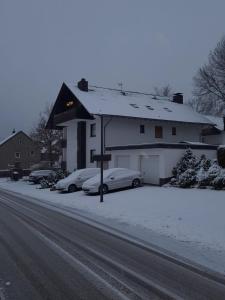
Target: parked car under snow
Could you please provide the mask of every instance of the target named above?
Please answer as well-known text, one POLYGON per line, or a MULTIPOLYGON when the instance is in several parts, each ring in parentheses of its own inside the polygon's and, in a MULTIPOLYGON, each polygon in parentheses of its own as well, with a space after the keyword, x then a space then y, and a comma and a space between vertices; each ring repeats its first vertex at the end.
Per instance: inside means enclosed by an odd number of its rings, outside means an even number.
POLYGON ((57 182, 55 186, 56 190, 63 191, 74 192, 78 190, 79 189, 81 189, 84 182, 100 173, 100 169, 98 168, 84 168, 86 169, 81 169, 77 170, 72 173, 67 177, 57 182))
MULTIPOLYGON (((107 193, 108 191, 127 187, 139 187, 143 183, 143 179, 140 172, 123 168, 114 168, 106 170, 103 173, 103 193, 107 193)), ((99 174, 94 177, 88 180, 83 184, 82 188, 84 192, 90 194, 99 193, 100 189, 100 174, 99 174)))
POLYGON ((52 170, 35 170, 37 171, 32 171, 29 176, 28 181, 31 182, 32 182, 36 184, 41 183, 39 182, 43 179, 48 179, 50 177, 56 177, 56 172, 52 170))

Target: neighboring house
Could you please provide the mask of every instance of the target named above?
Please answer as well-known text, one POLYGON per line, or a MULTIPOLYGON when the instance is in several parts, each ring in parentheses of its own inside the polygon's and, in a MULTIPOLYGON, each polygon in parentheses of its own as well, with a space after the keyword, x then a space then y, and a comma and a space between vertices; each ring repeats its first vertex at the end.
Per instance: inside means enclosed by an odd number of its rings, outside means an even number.
POLYGON ((92 156, 100 153, 100 116, 104 117, 104 150, 106 154, 111 154, 111 161, 105 163, 105 167, 126 167, 141 171, 146 183, 159 184, 165 182, 170 177, 172 169, 187 147, 193 148, 197 155, 204 153, 210 158, 216 157, 216 146, 201 144, 201 133, 203 129, 214 124, 208 119, 193 111, 191 107, 183 103, 183 96, 177 92, 171 100, 165 97, 156 97, 147 94, 94 87, 88 87, 88 82, 83 78, 77 86, 63 83, 47 123, 46 128, 54 128, 63 127, 66 140, 63 151, 63 160, 66 161, 68 172, 78 168, 91 167, 97 166, 92 156), (184 141, 190 142, 182 143, 184 141))
POLYGON ((2 141, 0 141, 0 170, 8 170, 14 166, 18 168, 24 169, 28 169, 31 165, 40 162, 40 152, 38 148, 31 138, 26 134, 22 131, 19 131, 12 134, 2 141))
POLYGON ((212 122, 214 123, 214 126, 212 128, 211 126, 203 130, 202 135, 203 136, 202 141, 206 143, 218 145, 225 145, 225 117, 221 117, 211 116, 207 115, 206 117, 212 122))

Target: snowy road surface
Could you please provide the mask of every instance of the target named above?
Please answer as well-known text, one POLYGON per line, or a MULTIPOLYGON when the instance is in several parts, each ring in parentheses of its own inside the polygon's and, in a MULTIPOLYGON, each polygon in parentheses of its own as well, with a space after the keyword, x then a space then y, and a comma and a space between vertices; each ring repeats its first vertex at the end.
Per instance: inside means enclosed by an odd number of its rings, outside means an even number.
POLYGON ((26 200, 22 197, 1 191, 0 196, 0 263, 1 267, 0 294, 1 299, 78 299, 221 299, 225 299, 225 290, 224 277, 217 274, 202 272, 194 267, 179 263, 174 259, 168 259, 168 257, 144 247, 139 246, 113 234, 104 231, 91 225, 26 200))
POLYGON ((99 204, 99 196, 87 196, 81 191, 69 194, 63 194, 56 192, 52 192, 48 189, 40 190, 37 185, 30 184, 23 180, 16 182, 11 181, 7 179, 0 179, 0 187, 7 190, 16 192, 33 202, 56 207, 63 212, 69 211, 73 214, 81 214, 88 218, 93 219, 150 243, 165 249, 178 255, 219 272, 225 274, 225 220, 224 216, 225 206, 225 191, 221 191, 194 189, 182 189, 170 187, 155 187, 147 186, 136 189, 125 190, 105 195, 103 204, 99 204))

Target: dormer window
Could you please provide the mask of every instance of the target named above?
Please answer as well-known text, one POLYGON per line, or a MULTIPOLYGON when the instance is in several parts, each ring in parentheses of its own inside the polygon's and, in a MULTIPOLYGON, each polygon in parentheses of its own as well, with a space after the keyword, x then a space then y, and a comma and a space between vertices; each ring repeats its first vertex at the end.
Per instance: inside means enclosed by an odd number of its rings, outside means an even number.
POLYGON ((165 110, 168 112, 172 112, 172 110, 168 109, 170 108, 164 107, 164 111, 165 110))
POLYGON ((146 108, 150 110, 154 110, 155 109, 150 106, 150 105, 146 105, 146 108))
POLYGON ((134 108, 138 108, 140 107, 136 104, 130 104, 130 106, 132 106, 134 108))

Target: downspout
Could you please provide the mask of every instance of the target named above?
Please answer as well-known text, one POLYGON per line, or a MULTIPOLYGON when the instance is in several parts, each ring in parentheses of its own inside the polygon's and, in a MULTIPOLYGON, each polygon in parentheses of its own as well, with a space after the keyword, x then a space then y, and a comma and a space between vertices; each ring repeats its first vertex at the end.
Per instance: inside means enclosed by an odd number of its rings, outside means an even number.
POLYGON ((104 154, 105 152, 105 138, 106 128, 111 121, 112 121, 112 116, 106 123, 104 126, 104 154))

